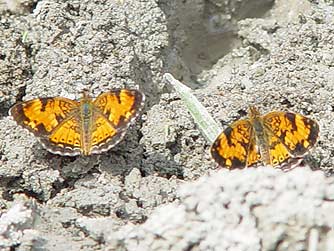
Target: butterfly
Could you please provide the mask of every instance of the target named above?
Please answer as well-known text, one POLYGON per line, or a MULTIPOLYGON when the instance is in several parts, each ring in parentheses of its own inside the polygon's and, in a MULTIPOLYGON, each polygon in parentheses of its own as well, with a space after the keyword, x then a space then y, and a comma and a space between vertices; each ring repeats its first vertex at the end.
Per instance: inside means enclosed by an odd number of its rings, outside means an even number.
POLYGON ((280 166, 285 164, 291 159, 302 156, 306 153, 316 144, 319 132, 319 126, 316 121, 296 113, 275 111, 261 116, 258 110, 252 106, 249 112, 249 119, 239 120, 227 127, 217 138, 211 146, 211 154, 214 160, 221 166, 231 169, 249 167, 261 163, 273 166, 280 166))
POLYGON ((95 99, 91 98, 86 90, 82 92, 82 96, 78 101, 69 99, 62 97, 56 97, 38 98, 27 101, 16 103, 8 112, 19 125, 33 133, 47 150, 53 153, 67 156, 99 154, 108 150, 119 143, 125 134, 127 129, 142 110, 145 98, 144 94, 137 90, 120 89, 102 93, 95 99))

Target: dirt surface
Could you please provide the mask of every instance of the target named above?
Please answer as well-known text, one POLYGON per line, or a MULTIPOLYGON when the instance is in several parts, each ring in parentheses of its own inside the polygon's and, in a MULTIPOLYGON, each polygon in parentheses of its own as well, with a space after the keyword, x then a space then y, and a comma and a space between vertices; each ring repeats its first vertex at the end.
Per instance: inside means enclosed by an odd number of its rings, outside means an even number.
POLYGON ((334 8, 330 1, 239 0, 235 1, 210 0, 176 1, 139 1, 116 0, 112 1, 6 1, 0 4, 0 185, 0 250, 127 250, 131 251, 164 250, 251 250, 286 250, 334 251, 333 213, 334 205, 334 181, 332 176, 334 163, 333 105, 334 95, 334 8), (169 72, 193 89, 194 93, 212 115, 223 127, 246 115, 249 105, 256 105, 264 113, 274 110, 299 112, 318 121, 321 129, 318 143, 307 157, 303 166, 286 173, 268 166, 234 171, 219 169, 209 156, 210 142, 206 141, 175 91, 163 81, 162 75, 169 72), (39 97, 58 96, 77 99, 83 89, 88 89, 93 96, 115 88, 139 88, 146 96, 145 108, 142 115, 129 130, 122 142, 105 154, 88 157, 64 157, 48 153, 32 135, 19 127, 8 115, 8 109, 18 101, 39 97))

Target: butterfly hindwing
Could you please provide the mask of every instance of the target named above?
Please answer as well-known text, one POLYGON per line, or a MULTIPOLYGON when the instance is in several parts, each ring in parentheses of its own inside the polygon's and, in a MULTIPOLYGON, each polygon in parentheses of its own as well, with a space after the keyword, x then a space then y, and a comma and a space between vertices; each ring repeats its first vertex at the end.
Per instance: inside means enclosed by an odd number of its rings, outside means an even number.
POLYGON ((81 134, 77 117, 73 115, 65 120, 64 119, 60 125, 56 128, 53 131, 49 138, 45 138, 41 139, 41 143, 43 144, 45 148, 51 152, 56 154, 60 154, 68 156, 73 156, 81 154, 82 143, 81 134))
POLYGON ((98 113, 95 117, 93 126, 92 135, 92 146, 91 144, 92 149, 91 152, 94 153, 102 152, 106 151, 117 144, 123 137, 126 131, 125 130, 121 131, 118 131, 110 121, 104 116, 98 113))

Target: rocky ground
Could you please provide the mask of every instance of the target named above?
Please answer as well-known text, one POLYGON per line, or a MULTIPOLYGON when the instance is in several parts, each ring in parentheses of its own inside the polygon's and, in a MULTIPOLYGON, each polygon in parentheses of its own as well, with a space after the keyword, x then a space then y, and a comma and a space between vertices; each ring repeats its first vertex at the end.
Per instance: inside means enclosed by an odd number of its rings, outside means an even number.
POLYGON ((334 89, 334 9, 332 1, 282 0, 241 1, 203 0, 181 1, 134 1, 124 0, 102 1, 8 1, 0 3, 0 190, 0 250, 127 250, 131 251, 164 250, 225 250, 334 251, 334 181, 332 176, 334 163, 334 89), (141 89, 147 97, 143 114, 130 129, 122 142, 107 153, 88 157, 63 157, 48 153, 32 135, 20 128, 8 115, 8 109, 18 101, 36 97, 61 96, 75 99, 80 97, 80 90, 86 88, 95 96, 104 91, 123 87, 141 89), (275 110, 299 112, 318 121, 320 126, 319 141, 302 166, 288 172, 268 167, 262 167, 231 171, 218 168, 209 155, 210 142, 206 141, 178 95, 161 77, 168 72, 193 89, 196 96, 212 115, 223 127, 246 115, 249 105, 257 105, 263 113, 275 110))

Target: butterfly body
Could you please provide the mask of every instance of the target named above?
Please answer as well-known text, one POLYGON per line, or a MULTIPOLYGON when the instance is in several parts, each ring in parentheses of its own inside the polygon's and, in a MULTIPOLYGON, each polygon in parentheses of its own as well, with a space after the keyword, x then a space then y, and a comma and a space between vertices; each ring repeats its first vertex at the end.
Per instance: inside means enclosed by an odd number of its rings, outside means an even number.
POLYGON ((262 116, 255 107, 250 107, 249 119, 241 120, 235 122, 221 133, 214 142, 211 148, 211 154, 215 161, 221 166, 229 168, 243 168, 262 163, 274 166, 279 166, 285 164, 292 158, 304 155, 316 143, 319 131, 319 126, 315 121, 299 114, 288 112, 272 112, 262 116))
POLYGON ((270 158, 269 147, 269 138, 272 137, 270 129, 266 128, 266 125, 260 115, 260 114, 256 108, 252 107, 250 107, 250 125, 249 125, 251 132, 251 138, 255 138, 255 142, 259 142, 256 145, 256 152, 260 154, 261 161, 266 164, 272 164, 270 158))
POLYGON ((41 98, 34 99, 16 104, 10 110, 11 115, 17 123, 37 136, 46 149, 53 153, 70 156, 98 154, 106 151, 117 144, 123 137, 129 125, 139 113, 143 106, 144 96, 141 92, 134 90, 121 89, 103 93, 98 96, 95 100, 84 91, 81 99, 77 101, 61 97, 41 98))

